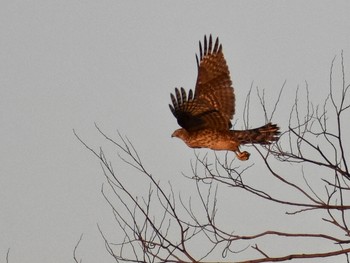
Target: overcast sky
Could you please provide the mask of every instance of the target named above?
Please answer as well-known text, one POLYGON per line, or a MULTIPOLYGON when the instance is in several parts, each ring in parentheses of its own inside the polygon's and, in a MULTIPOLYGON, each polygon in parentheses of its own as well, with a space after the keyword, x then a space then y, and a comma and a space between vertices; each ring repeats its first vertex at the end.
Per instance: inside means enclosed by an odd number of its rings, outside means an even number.
MULTIPOLYGON (((72 262, 72 251, 80 235, 85 233, 77 254, 86 262, 113 262, 105 250, 96 226, 97 222, 105 231, 115 232, 112 214, 100 192, 104 179, 98 161, 74 138, 73 129, 91 146, 98 147, 107 144, 94 127, 95 122, 108 134, 115 137, 118 130, 132 140, 150 171, 162 182, 171 182, 180 188, 190 183, 181 176, 181 171, 189 171, 189 162, 194 152, 178 140, 169 137, 178 126, 168 107, 170 93, 177 87, 194 88, 196 77, 195 55, 198 51, 198 42, 206 34, 220 37, 235 89, 237 103, 236 116, 238 129, 243 127, 242 117, 244 100, 251 84, 265 90, 268 98, 275 99, 280 88, 286 80, 285 92, 281 99, 286 108, 282 108, 274 121, 286 128, 289 107, 297 87, 303 88, 307 80, 313 100, 320 103, 328 92, 330 62, 344 50, 345 65, 350 67, 350 1, 146 1, 92 0, 82 1, 70 0, 44 1, 2 0, 0 11, 0 165, 0 259, 5 260, 7 249, 10 248, 10 262, 72 262)), ((251 126, 264 125, 263 117, 258 115, 251 119, 251 126)), ((121 166, 119 172, 133 180, 131 170, 121 166)), ((240 165, 248 165, 254 162, 254 154, 250 160, 240 165)))

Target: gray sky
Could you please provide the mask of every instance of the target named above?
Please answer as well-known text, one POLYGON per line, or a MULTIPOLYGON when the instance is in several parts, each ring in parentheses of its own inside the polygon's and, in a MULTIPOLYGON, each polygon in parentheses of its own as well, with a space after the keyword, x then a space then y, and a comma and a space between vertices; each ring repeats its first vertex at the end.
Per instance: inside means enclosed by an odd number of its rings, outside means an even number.
MULTIPOLYGON (((330 62, 344 50, 345 65, 350 65, 349 1, 173 1, 138 2, 134 1, 43 1, 3 0, 0 9, 0 119, 1 123, 0 152, 0 258, 5 259, 7 249, 11 247, 10 262, 72 262, 72 251, 81 233, 85 235, 78 252, 84 262, 111 262, 96 227, 98 222, 104 230, 114 232, 113 217, 99 190, 104 181, 99 164, 73 136, 73 127, 85 141, 96 148, 107 144, 94 128, 94 121, 108 134, 115 136, 117 129, 131 139, 149 169, 159 180, 173 183, 178 189, 190 183, 180 175, 180 171, 189 171, 189 162, 194 153, 180 141, 170 138, 172 131, 178 127, 168 108, 169 94, 176 87, 193 88, 196 78, 195 54, 198 50, 198 42, 206 34, 220 37, 234 84, 237 103, 237 128, 243 127, 242 116, 244 99, 252 83, 265 91, 274 100, 283 82, 287 80, 282 102, 289 109, 297 86, 304 87, 307 80, 313 100, 320 103, 328 92, 330 62)), ((286 128, 289 110, 277 115, 274 121, 286 128)), ((259 114, 250 120, 254 127, 265 123, 259 114)), ((122 165, 119 169, 122 176, 133 176, 131 170, 122 165)), ((255 161, 253 156, 242 166, 255 161)), ((259 210, 259 203, 254 207, 259 210)))

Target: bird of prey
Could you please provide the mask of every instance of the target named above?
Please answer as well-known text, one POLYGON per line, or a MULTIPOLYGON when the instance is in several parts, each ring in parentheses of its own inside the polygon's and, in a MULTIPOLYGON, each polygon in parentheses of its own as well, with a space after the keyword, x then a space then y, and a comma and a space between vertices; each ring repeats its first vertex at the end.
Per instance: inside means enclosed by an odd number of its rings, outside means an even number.
POLYGON ((224 57, 221 45, 217 37, 213 46, 212 36, 210 34, 208 42, 206 35, 204 38, 204 46, 199 41, 199 59, 196 54, 198 73, 195 91, 189 90, 188 95, 183 88, 175 88, 175 95, 171 94, 172 105, 169 104, 170 110, 176 118, 178 123, 182 128, 178 129, 173 132, 172 137, 177 137, 181 139, 191 148, 209 148, 215 150, 221 150, 234 151, 239 160, 249 160, 250 153, 244 151, 240 151, 239 146, 243 144, 269 144, 278 139, 279 131, 279 127, 275 124, 269 123, 258 128, 245 130, 231 130, 232 125, 231 121, 235 112, 235 97, 229 70, 224 57))

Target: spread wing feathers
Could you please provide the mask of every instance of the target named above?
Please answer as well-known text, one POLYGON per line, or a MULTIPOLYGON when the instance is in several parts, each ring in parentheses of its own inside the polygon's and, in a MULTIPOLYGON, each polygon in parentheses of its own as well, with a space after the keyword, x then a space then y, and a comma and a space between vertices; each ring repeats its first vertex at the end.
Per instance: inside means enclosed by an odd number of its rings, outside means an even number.
POLYGON ((212 128, 220 130, 226 130, 231 127, 231 123, 225 119, 218 110, 214 108, 204 100, 195 98, 191 89, 187 97, 186 92, 183 88, 179 89, 175 88, 175 95, 170 94, 173 106, 169 104, 170 110, 177 119, 178 124, 182 127, 188 131, 193 131, 202 129, 207 128, 212 128))
POLYGON ((209 41, 205 35, 203 45, 199 41, 199 59, 196 55, 198 70, 198 75, 194 95, 192 90, 189 91, 188 96, 183 88, 179 89, 175 88, 175 95, 171 94, 172 105, 169 106, 172 112, 177 119, 179 125, 188 131, 192 131, 207 128, 218 130, 227 130, 231 128, 231 120, 234 114, 235 100, 229 70, 222 52, 222 47, 217 38, 213 46, 212 36, 210 34, 209 41))
POLYGON ((208 42, 206 35, 204 38, 204 47, 199 41, 200 56, 196 56, 198 71, 195 93, 195 98, 206 101, 210 105, 216 110, 220 112, 223 117, 226 118, 226 122, 230 122, 235 112, 235 102, 234 91, 232 86, 232 82, 230 78, 230 73, 222 51, 222 47, 219 43, 219 39, 217 38, 213 47, 212 37, 210 34, 208 42))

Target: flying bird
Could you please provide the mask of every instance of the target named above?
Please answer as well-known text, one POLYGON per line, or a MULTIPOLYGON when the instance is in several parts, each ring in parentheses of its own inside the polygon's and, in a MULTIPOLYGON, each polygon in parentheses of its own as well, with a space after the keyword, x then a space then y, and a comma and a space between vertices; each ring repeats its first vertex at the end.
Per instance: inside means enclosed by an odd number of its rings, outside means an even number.
POLYGON ((204 47, 199 41, 199 59, 196 54, 198 73, 195 89, 195 91, 189 90, 188 95, 183 88, 175 88, 175 95, 171 94, 172 105, 169 104, 170 109, 181 128, 174 131, 171 137, 177 137, 181 139, 191 148, 209 148, 215 150, 222 150, 233 151, 239 160, 249 160, 250 153, 244 151, 240 151, 239 147, 243 144, 270 144, 278 139, 279 131, 279 127, 275 124, 269 123, 258 128, 245 130, 231 130, 232 126, 231 121, 235 112, 235 97, 229 70, 218 37, 213 45, 212 37, 210 34, 208 42, 206 36, 204 36, 204 47))

